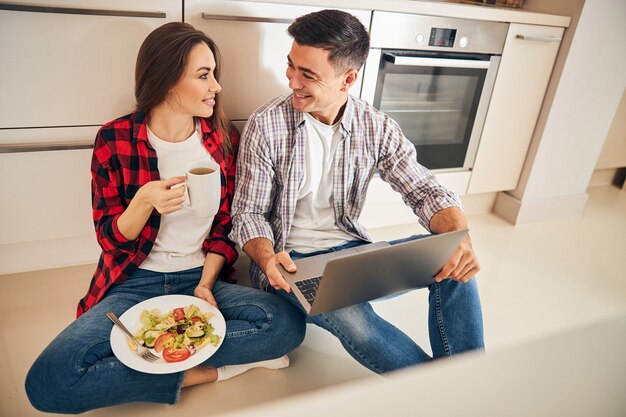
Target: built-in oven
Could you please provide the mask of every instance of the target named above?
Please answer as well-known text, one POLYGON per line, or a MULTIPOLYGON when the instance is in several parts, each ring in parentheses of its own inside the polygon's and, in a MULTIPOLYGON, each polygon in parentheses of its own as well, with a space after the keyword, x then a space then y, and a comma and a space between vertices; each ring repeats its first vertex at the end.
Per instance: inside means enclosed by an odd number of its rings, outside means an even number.
POLYGON ((445 18, 384 12, 374 12, 370 34, 372 47, 364 70, 361 97, 399 123, 405 135, 417 148, 417 159, 423 165, 434 170, 468 170, 472 168, 498 67, 508 27, 506 23, 445 18))

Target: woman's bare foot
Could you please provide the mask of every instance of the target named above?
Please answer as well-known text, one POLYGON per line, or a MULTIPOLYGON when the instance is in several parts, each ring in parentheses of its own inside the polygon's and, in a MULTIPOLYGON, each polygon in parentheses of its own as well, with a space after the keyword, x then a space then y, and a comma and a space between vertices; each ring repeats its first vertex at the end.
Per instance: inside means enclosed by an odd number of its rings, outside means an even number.
POLYGON ((216 382, 218 375, 216 369, 211 367, 199 365, 186 371, 185 374, 182 385, 182 387, 186 387, 199 384, 205 383, 216 382))

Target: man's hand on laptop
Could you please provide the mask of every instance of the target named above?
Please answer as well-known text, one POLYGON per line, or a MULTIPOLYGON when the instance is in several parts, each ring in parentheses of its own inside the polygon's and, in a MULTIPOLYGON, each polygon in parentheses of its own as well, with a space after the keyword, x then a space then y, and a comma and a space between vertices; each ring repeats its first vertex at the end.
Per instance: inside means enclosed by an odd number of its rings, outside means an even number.
POLYGON ((446 263, 440 272, 435 277, 435 282, 440 282, 445 279, 448 278, 461 282, 467 282, 479 272, 480 268, 478 261, 473 249, 469 235, 467 235, 461 242, 451 257, 446 263))
POLYGON ((267 260, 264 268, 264 272, 268 278, 271 285, 277 290, 282 289, 287 292, 291 292, 291 289, 289 285, 283 277, 277 266, 279 264, 289 272, 295 272, 297 268, 287 252, 282 251, 282 252, 277 253, 272 257, 267 260))
MULTIPOLYGON (((461 241, 457 249, 446 263, 440 272, 435 277, 435 282, 440 282, 445 279, 448 278, 461 282, 467 282, 479 272, 480 268, 476 255, 474 252, 469 234, 461 241)), ((430 228, 433 233, 442 233, 460 230, 467 229, 467 222, 461 209, 457 207, 449 207, 440 211, 433 215, 430 221, 430 228)))
POLYGON ((288 272, 295 272, 297 268, 287 252, 274 253, 273 247, 273 243, 269 240, 265 238, 253 238, 244 244, 243 249, 246 254, 260 267, 268 278, 271 285, 276 289, 281 289, 291 293, 291 289, 276 266, 280 263, 288 272))

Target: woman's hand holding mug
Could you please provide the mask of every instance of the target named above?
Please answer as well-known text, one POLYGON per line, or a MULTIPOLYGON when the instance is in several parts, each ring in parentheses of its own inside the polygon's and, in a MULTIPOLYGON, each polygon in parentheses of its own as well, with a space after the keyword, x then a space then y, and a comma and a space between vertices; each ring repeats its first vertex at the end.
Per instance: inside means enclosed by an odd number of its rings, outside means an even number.
POLYGON ((186 182, 186 176, 177 176, 166 180, 158 180, 149 182, 144 185, 138 190, 137 195, 142 201, 148 203, 160 213, 165 214, 177 211, 181 209, 185 200, 185 194, 186 186, 184 185, 177 187, 175 186, 186 182))

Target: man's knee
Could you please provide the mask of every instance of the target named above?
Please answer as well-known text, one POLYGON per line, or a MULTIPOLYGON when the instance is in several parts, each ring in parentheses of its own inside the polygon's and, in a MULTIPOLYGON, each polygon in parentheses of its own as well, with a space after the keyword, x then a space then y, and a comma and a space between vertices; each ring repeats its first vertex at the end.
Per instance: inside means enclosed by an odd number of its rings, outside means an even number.
POLYGON ((287 301, 280 298, 280 303, 275 308, 274 319, 273 317, 274 324, 277 328, 276 331, 282 334, 284 338, 284 343, 287 353, 298 347, 303 342, 306 331, 306 322, 304 313, 287 301))

